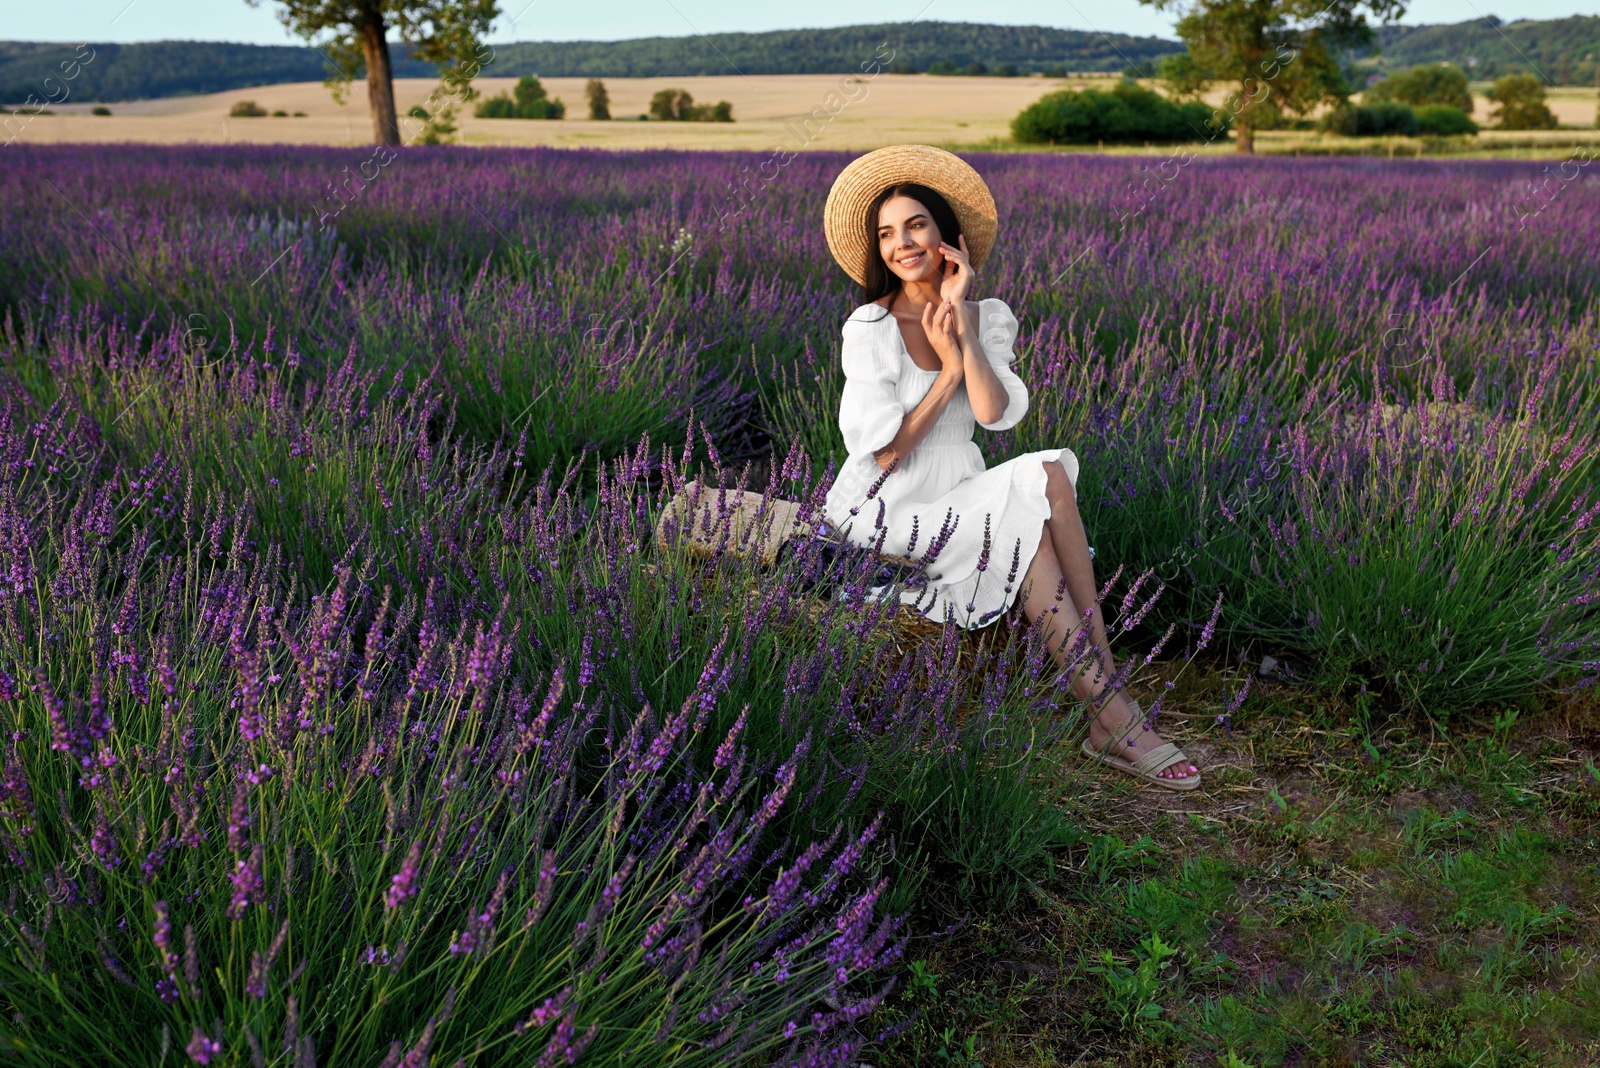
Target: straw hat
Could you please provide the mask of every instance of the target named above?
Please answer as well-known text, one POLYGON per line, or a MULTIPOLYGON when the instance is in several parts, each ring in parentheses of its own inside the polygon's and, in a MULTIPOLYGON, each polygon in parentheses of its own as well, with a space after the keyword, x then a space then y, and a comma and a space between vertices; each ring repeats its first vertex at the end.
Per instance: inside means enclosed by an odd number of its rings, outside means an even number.
POLYGON ((997 208, 991 193, 977 171, 954 154, 929 145, 909 144, 884 147, 863 155, 847 165, 834 182, 824 207, 824 226, 829 248, 837 262, 859 284, 864 284, 867 255, 877 255, 875 244, 869 241, 868 212, 874 199, 885 189, 903 182, 921 183, 943 195, 959 220, 973 268, 980 267, 992 249, 997 233, 997 208))

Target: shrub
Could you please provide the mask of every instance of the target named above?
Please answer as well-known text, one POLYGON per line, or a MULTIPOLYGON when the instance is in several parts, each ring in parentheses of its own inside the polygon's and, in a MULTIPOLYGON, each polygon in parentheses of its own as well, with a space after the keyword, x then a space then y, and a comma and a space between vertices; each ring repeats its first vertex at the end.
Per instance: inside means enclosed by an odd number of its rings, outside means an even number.
POLYGON ((1479 127, 1465 112, 1458 108, 1449 106, 1437 105, 1417 108, 1415 112, 1419 132, 1441 136, 1470 135, 1478 133, 1479 127))
POLYGON ((693 98, 686 90, 675 88, 664 88, 653 94, 649 104, 649 113, 652 118, 664 121, 683 121, 687 119, 688 112, 693 106, 693 98))
POLYGON ((267 110, 258 106, 253 100, 242 100, 235 103, 231 108, 229 113, 229 117, 263 117, 268 114, 267 110))
POLYGON ((9 605, 0 637, 0 691, 10 740, 5 749, 0 977, 7 1011, 0 1034, 24 1064, 155 1063, 170 1046, 244 1065, 261 1046, 289 1048, 297 1064, 390 1061, 525 1064, 588 1055, 605 1064, 713 1064, 735 1053, 766 1063, 851 1063, 866 1041, 844 1023, 872 1009, 883 995, 875 979, 899 954, 898 924, 877 915, 885 881, 874 878, 876 825, 795 847, 772 829, 801 800, 794 786, 803 750, 761 775, 736 728, 705 738, 715 666, 689 700, 661 716, 598 696, 578 664, 538 672, 513 654, 518 626, 504 616, 459 627, 433 594, 374 592, 349 567, 318 597, 297 594, 280 555, 248 547, 260 534, 227 519, 153 552, 147 534, 117 540, 118 522, 164 506, 115 506, 104 491, 32 528, 42 596, 9 605), (92 636, 94 617, 114 618, 116 659, 92 636), (32 630, 70 637, 38 664, 32 630), (693 754, 707 742, 722 755, 699 772, 693 754))
POLYGON ((1545 91, 1543 83, 1536 75, 1524 73, 1508 75, 1499 78, 1486 96, 1497 105, 1491 117, 1501 129, 1513 130, 1557 129, 1558 121, 1545 102, 1545 91))
POLYGON ((713 105, 696 105, 689 91, 679 88, 665 88, 654 94, 649 104, 651 117, 663 121, 732 122, 732 104, 727 101, 720 101, 713 105))
POLYGON ((288 117, 288 111, 281 109, 277 109, 272 112, 272 117, 288 117))
POLYGON ((1199 102, 1175 104, 1160 95, 1130 82, 1122 82, 1109 91, 1093 90, 1065 90, 1048 94, 1019 114, 1012 122, 1012 135, 1018 142, 1060 144, 1171 142, 1205 139, 1211 135, 1207 124, 1212 121, 1213 109, 1199 102))
POLYGON ((602 80, 590 79, 586 83, 585 92, 589 110, 589 119, 594 120, 607 120, 611 119, 609 107, 609 95, 602 80))
POLYGON ((1427 106, 1450 106, 1470 115, 1473 110, 1474 104, 1465 72, 1451 64, 1441 63, 1417 66, 1391 74, 1366 90, 1362 99, 1365 104, 1385 102, 1406 104, 1416 108, 1427 106))
POLYGON ((475 109, 475 116, 483 118, 505 118, 543 120, 559 120, 565 117, 565 104, 558 98, 550 98, 538 78, 534 76, 522 76, 513 89, 513 95, 502 93, 481 101, 475 109))
POLYGON ((990 73, 988 66, 982 60, 975 60, 969 64, 962 73, 968 76, 984 76, 990 73))
POLYGON ((91 110, 91 114, 97 116, 109 116, 113 113, 109 107, 102 105, 96 105, 91 110))
POLYGON ((934 75, 954 75, 959 73, 960 69, 953 61, 946 59, 942 59, 933 62, 928 69, 928 73, 934 75))
POLYGON ((1321 123, 1322 130, 1347 137, 1367 137, 1393 135, 1415 136, 1419 130, 1416 113, 1407 105, 1391 103, 1379 103, 1370 105, 1347 105, 1337 108, 1324 117, 1321 123))
POLYGON ((1334 689, 1343 684, 1371 685, 1399 702, 1441 717, 1479 704, 1527 694, 1543 682, 1580 673, 1596 645, 1595 587, 1600 507, 1591 496, 1596 441, 1592 432, 1550 433, 1540 427, 1538 367, 1529 370, 1521 402, 1493 414, 1449 395, 1409 405, 1376 403, 1336 410, 1326 433, 1295 435, 1287 466, 1287 506, 1246 516, 1253 538, 1243 608, 1257 623, 1257 633, 1312 653, 1317 682, 1334 689))
POLYGON ((414 143, 424 145, 438 145, 450 143, 452 136, 456 133, 458 128, 455 122, 458 106, 453 99, 447 99, 431 113, 420 107, 413 109, 413 117, 422 117, 425 121, 421 129, 413 134, 414 143))

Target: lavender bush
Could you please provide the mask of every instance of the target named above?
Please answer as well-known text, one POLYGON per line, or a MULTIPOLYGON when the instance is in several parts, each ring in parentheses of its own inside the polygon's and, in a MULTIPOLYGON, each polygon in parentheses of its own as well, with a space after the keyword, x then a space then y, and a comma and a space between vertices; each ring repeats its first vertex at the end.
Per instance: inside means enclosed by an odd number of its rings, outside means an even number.
MULTIPOLYGON (((743 154, 408 151, 319 230, 317 216, 350 159, 334 148, 12 146, 0 163, 0 698, 9 729, 1 765, 0 1036, 26 1062, 326 1063, 847 1062, 874 1036, 870 1012, 892 980, 901 927, 931 878, 962 894, 1014 895, 1056 841, 1057 743, 1082 726, 1063 679, 1016 616, 977 636, 907 621, 866 596, 871 560, 827 560, 811 545, 767 568, 726 542, 704 560, 655 542, 656 516, 689 478, 799 499, 815 515, 839 460, 837 327, 854 302, 816 223, 842 154, 801 155, 753 197, 743 154)), ((1525 219, 1530 165, 1206 160, 1130 200, 1138 159, 998 156, 977 159, 1002 207, 1002 240, 980 283, 1017 310, 1032 411, 1016 429, 979 440, 992 463, 1021 450, 1069 445, 1082 459, 1081 505, 1105 575, 1122 575, 1106 604, 1134 675, 1154 649, 1200 648, 1212 637, 1307 659, 1320 686, 1376 688, 1438 716, 1596 677, 1599 274, 1583 237, 1600 226, 1589 176, 1525 219)))
POLYGON ((8 545, 0 685, 7 726, 0 833, 8 867, 1 923, 7 1048, 24 1064, 154 1061, 179 1047, 196 1063, 340 1063, 390 1048, 384 1065, 470 1058, 474 1063, 721 1062, 748 1059, 845 1064, 864 1040, 855 1027, 888 988, 872 979, 899 953, 897 923, 878 914, 886 879, 861 880, 880 823, 850 835, 837 826, 798 849, 770 833, 809 755, 802 741, 760 785, 742 735, 747 708, 717 740, 703 774, 693 759, 717 699, 714 663, 681 706, 658 716, 649 704, 621 709, 584 676, 521 677, 513 647, 520 624, 505 613, 472 623, 445 618, 431 597, 400 598, 344 565, 328 590, 308 597, 282 585, 283 556, 252 553, 243 521, 159 551, 142 527, 117 545, 127 515, 174 510, 157 484, 124 497, 115 483, 82 493, 54 531, 34 526, 26 557, 8 545))

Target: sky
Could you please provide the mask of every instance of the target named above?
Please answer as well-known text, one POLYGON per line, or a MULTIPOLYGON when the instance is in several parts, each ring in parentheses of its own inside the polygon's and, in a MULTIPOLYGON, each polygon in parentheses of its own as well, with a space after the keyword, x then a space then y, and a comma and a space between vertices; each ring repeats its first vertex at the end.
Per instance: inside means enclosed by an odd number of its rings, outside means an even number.
MULTIPOLYGON (((1171 37, 1175 16, 1133 0, 985 0, 981 8, 956 0, 810 0, 805 5, 752 3, 748 0, 602 0, 596 3, 573 3, 568 0, 500 0, 501 16, 487 40, 497 43, 526 40, 610 40, 647 36, 675 36, 906 21, 975 21, 1171 37)), ((45 4, 7 0, 2 34, 11 41, 126 42, 161 40, 197 40, 271 44, 301 44, 276 18, 277 4, 268 0, 253 8, 243 0, 76 0, 45 4)), ((1400 22, 1408 24, 1461 22, 1493 13, 1505 18, 1541 19, 1600 14, 1600 0, 1413 0, 1400 22)))

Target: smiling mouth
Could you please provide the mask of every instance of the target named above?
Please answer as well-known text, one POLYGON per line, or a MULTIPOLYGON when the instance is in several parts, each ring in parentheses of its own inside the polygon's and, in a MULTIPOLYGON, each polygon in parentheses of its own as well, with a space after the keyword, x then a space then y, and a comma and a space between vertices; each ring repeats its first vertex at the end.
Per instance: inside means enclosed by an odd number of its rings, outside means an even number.
POLYGON ((910 256, 901 258, 898 262, 903 266, 910 266, 925 258, 925 253, 919 252, 910 256))

